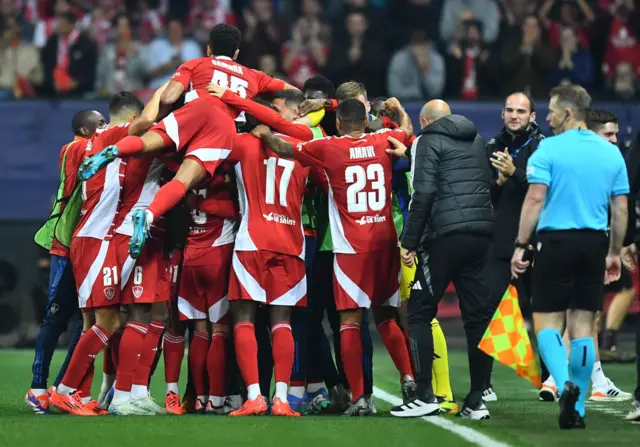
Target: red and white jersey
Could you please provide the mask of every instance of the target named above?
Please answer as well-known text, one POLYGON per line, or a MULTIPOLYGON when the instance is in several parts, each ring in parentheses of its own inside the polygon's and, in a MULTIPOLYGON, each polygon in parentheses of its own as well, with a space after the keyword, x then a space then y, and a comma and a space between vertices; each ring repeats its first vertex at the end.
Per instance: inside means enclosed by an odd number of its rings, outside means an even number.
POLYGON ((192 224, 189 229, 187 241, 187 246, 195 248, 207 248, 225 245, 233 243, 236 237, 236 219, 220 217, 219 215, 208 213, 198 208, 199 202, 206 200, 214 200, 220 203, 220 206, 233 209, 237 212, 235 201, 235 196, 230 188, 233 187, 231 183, 232 179, 228 171, 232 169, 229 165, 222 165, 214 174, 207 183, 192 191, 196 195, 198 200, 192 208, 192 224))
MULTIPOLYGON (((241 220, 235 244, 235 251, 248 251, 265 250, 304 258, 304 232, 302 222, 302 202, 309 169, 292 159, 279 158, 272 150, 264 145, 261 140, 249 134, 239 134, 236 138, 234 148, 229 157, 228 161, 237 161, 235 168, 240 206, 241 220)), ((278 135, 294 145, 300 141, 288 136, 278 135)))
MULTIPOLYGON (((163 174, 166 169, 165 164, 158 158, 145 156, 141 157, 128 157, 124 176, 122 181, 121 200, 115 220, 115 232, 128 236, 133 236, 133 228, 132 217, 135 210, 147 208, 162 184, 163 174)), ((159 238, 164 231, 163 221, 165 216, 161 216, 151 224, 150 234, 154 238, 159 238)))
POLYGON ((238 114, 230 109, 231 108, 207 92, 206 88, 211 82, 227 88, 240 97, 251 99, 263 93, 272 93, 284 89, 285 85, 284 81, 273 78, 257 70, 248 68, 225 56, 217 56, 194 59, 184 63, 178 68, 172 79, 182 84, 187 92, 184 102, 189 102, 200 97, 205 97, 217 102, 234 117, 238 114))
MULTIPOLYGON (((115 224, 115 220, 120 203, 122 186, 128 161, 117 158, 89 180, 82 183, 82 191, 83 205, 80 220, 74 233, 74 237, 90 237, 103 240, 110 239, 113 235, 115 224)), ((128 123, 107 128, 103 130, 98 130, 87 144, 86 151, 86 157, 96 154, 106 147, 115 144, 128 135, 128 123)))
POLYGON ((324 170, 329 184, 329 215, 334 253, 364 253, 397 247, 397 234, 392 217, 392 158, 385 150, 392 147, 387 138, 391 136, 403 142, 407 140, 407 134, 401 130, 383 129, 374 133, 363 134, 357 138, 347 136, 322 138, 299 144, 294 150, 294 158, 306 166, 317 166, 324 170))

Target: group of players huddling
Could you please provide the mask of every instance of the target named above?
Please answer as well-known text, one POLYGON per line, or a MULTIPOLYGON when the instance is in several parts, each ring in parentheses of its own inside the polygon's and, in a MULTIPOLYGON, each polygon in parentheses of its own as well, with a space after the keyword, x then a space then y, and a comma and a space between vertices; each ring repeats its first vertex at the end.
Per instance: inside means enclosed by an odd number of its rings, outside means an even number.
MULTIPOLYGON (((58 387, 28 390, 25 401, 39 413, 48 413, 50 406, 75 415, 140 415, 197 413, 296 416, 301 413, 338 412, 354 416, 373 414, 370 343, 365 341, 366 309, 371 309, 379 334, 399 373, 403 398, 409 402, 415 391, 403 303, 408 298, 414 271, 400 262, 398 238, 408 203, 407 162, 392 155, 413 140, 411 120, 396 98, 371 103, 379 117, 372 115, 363 85, 351 81, 340 86, 333 101, 330 80, 326 88, 318 78, 310 80, 304 94, 291 85, 236 63, 241 36, 238 29, 221 23, 211 30, 207 57, 185 62, 169 82, 156 91, 145 107, 133 93, 119 92, 110 101, 108 125, 97 111, 79 112, 74 119, 75 140, 63 149, 64 170, 68 171, 63 187, 65 197, 78 188, 82 204, 74 223, 70 248, 54 238, 52 252, 69 256, 83 317, 83 332, 58 387), (321 261, 333 277, 310 281, 316 295, 324 293, 334 302, 324 304, 328 313, 333 307, 336 362, 344 377, 329 377, 317 364, 328 347, 301 340, 322 329, 323 305, 317 318, 294 339, 292 314, 307 306, 307 281, 313 262, 304 263, 306 253, 321 261), (161 350, 164 356, 167 390, 164 408, 151 399, 148 386, 161 350), (184 352, 187 322, 191 330, 188 359, 192 401, 180 402, 178 383, 184 352), (95 357, 104 350, 103 381, 98 400, 91 399, 95 357), (326 110, 335 111, 337 136, 328 137, 319 125, 326 110), (270 347, 258 341, 265 317, 270 330, 270 347), (270 403, 264 385, 268 386, 273 368, 275 389, 270 403), (321 234, 319 220, 324 211, 329 234, 321 234), (262 94, 273 96, 271 104, 252 99, 262 94), (243 385, 233 387, 238 369, 243 385), (258 362, 270 348, 269 362, 258 362)), ((458 411, 450 388, 444 337, 436 319, 432 323, 438 361, 434 361, 434 390, 445 413, 458 411)), ((489 386, 484 400, 496 400, 489 386)), ((331 370, 337 370, 328 350, 331 370)))

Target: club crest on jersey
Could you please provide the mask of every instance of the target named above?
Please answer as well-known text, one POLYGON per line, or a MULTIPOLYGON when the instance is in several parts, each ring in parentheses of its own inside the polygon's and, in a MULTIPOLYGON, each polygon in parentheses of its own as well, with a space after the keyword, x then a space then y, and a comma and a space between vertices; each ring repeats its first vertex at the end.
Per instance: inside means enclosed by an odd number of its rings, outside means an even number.
POLYGON ((376 216, 363 216, 359 219, 357 219, 354 221, 360 225, 374 224, 375 223, 386 222, 386 216, 374 215, 376 216))
POLYGON ((113 287, 105 287, 104 290, 105 297, 109 300, 112 300, 115 296, 115 288, 113 287))
POLYGON ((136 299, 141 297, 142 294, 144 289, 143 288, 142 286, 134 286, 132 289, 133 294, 136 299))
POLYGON ((271 212, 267 215, 263 214, 264 219, 269 222, 274 222, 286 225, 295 226, 297 221, 286 216, 276 213, 271 212))

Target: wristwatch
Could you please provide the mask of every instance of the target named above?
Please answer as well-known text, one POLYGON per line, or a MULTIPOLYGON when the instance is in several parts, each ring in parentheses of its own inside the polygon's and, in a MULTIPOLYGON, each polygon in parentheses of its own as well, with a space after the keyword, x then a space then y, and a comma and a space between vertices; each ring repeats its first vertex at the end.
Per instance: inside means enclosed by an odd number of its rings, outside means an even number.
POLYGON ((514 244, 516 249, 519 248, 527 250, 528 248, 528 244, 526 243, 521 243, 517 238, 514 244))

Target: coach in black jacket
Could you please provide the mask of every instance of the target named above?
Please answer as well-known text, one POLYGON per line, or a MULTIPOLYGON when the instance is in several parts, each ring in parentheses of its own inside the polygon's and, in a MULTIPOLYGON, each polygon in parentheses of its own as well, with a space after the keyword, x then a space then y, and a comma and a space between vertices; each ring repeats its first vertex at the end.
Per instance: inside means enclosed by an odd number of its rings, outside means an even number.
POLYGON ((439 405, 431 387, 433 355, 433 339, 429 323, 436 317, 438 305, 449 283, 453 281, 458 294, 468 344, 471 381, 471 391, 467 397, 460 413, 462 417, 477 419, 489 418, 489 413, 482 399, 482 392, 491 367, 490 358, 477 348, 492 314, 488 281, 484 273, 493 227, 493 214, 490 191, 491 171, 484 142, 473 123, 463 116, 452 115, 448 105, 441 100, 428 102, 422 109, 420 119, 422 130, 411 148, 413 193, 401 241, 403 263, 411 266, 417 257, 418 266, 408 306, 412 354, 416 368, 417 394, 409 404, 393 408, 392 415, 401 417, 422 416, 440 413, 439 405))

